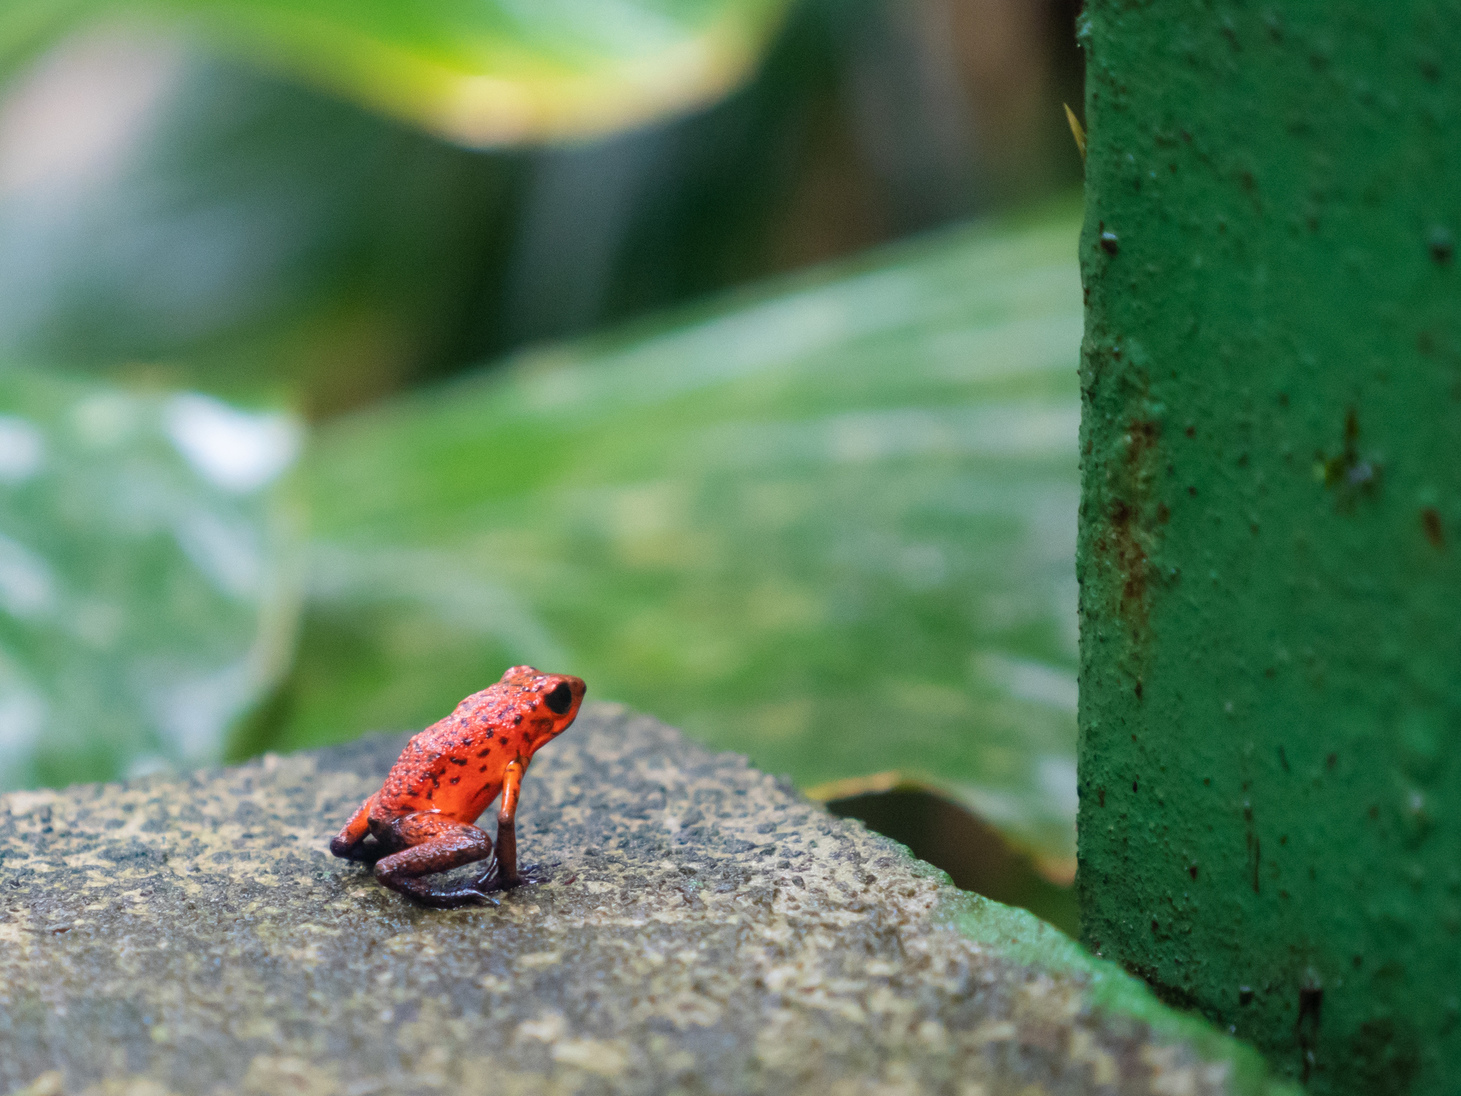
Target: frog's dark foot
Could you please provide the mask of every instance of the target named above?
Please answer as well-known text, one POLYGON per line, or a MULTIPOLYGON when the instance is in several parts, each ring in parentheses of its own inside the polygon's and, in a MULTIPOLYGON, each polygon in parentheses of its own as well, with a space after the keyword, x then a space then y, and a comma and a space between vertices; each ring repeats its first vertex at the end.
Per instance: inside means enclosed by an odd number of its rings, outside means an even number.
POLYGON ((475 881, 474 886, 486 891, 499 892, 514 889, 520 886, 537 884, 549 881, 552 877, 548 869, 558 867, 558 861, 545 865, 531 864, 519 864, 515 879, 508 881, 502 879, 500 866, 495 859, 487 870, 475 881))
POLYGON ((423 884, 399 888, 401 892, 420 905, 440 909, 451 909, 474 905, 499 906, 499 900, 490 893, 474 884, 469 884, 448 890, 436 889, 423 884))
POLYGON ((389 850, 372 836, 351 846, 344 843, 337 838, 331 842, 330 851, 336 857, 362 863, 371 866, 387 855, 389 850))
POLYGON ((558 867, 560 862, 555 861, 550 863, 538 864, 520 864, 518 870, 518 885, 546 883, 554 877, 551 869, 558 867))

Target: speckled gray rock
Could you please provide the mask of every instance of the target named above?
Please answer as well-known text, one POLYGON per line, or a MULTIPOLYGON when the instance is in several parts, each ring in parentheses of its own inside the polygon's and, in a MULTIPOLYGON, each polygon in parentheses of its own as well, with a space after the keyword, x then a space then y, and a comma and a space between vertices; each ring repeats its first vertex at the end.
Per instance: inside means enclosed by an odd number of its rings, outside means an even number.
POLYGON ((710 755, 658 723, 600 705, 537 758, 524 788, 519 840, 526 859, 547 864, 550 881, 509 894, 498 908, 426 911, 379 887, 362 867, 329 858, 325 843, 360 799, 374 790, 403 741, 397 736, 181 778, 14 794, 0 800, 0 1092, 161 1095, 238 1092, 367 1095, 379 1093, 946 1093, 956 1096, 1056 1092, 1200 1094, 1247 1088, 1242 1066, 1116 1007, 1099 1007, 1089 973, 1022 965, 1011 948, 968 936, 969 900, 886 840, 832 817, 734 755, 710 755))

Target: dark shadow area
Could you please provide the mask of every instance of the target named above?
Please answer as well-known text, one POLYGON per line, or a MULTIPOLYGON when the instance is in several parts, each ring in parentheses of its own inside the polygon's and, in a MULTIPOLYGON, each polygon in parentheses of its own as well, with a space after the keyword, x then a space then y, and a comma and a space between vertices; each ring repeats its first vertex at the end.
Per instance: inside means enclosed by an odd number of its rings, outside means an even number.
POLYGON ((826 805, 834 815, 859 819, 871 829, 907 846, 913 855, 945 871, 956 886, 1008 905, 1027 909, 1073 937, 1079 935, 1075 889, 1054 884, 1039 873, 1030 857, 1009 845, 994 828, 954 802, 926 790, 905 788, 829 800, 826 805))

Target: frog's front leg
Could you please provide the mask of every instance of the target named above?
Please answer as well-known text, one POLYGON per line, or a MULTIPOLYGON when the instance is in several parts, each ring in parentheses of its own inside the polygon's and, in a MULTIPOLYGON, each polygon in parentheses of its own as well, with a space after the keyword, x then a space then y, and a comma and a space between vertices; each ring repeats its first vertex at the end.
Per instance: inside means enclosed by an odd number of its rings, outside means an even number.
POLYGON ((395 820, 393 829, 400 842, 409 847, 380 859, 375 866, 375 877, 384 885, 425 905, 441 908, 451 908, 475 902, 494 902, 479 881, 447 889, 436 887, 420 878, 490 858, 494 843, 485 832, 475 826, 448 818, 436 812, 420 812, 395 820))
POLYGON ((371 836, 369 814, 378 796, 373 795, 367 799, 353 815, 342 830, 330 843, 330 851, 336 857, 373 864, 384 855, 385 849, 371 836))
POLYGON ((495 870, 489 871, 479 883, 497 889, 508 889, 538 880, 520 869, 517 856, 515 817, 518 806, 521 785, 528 763, 515 759, 506 767, 497 820, 497 852, 495 870))

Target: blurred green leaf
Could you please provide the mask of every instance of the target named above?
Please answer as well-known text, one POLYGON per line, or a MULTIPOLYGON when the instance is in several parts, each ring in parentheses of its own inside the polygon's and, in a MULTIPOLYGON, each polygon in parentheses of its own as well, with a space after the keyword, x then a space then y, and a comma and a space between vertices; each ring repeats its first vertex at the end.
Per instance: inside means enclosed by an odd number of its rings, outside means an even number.
POLYGON ((586 677, 593 698, 629 702, 809 786, 849 795, 893 771, 951 794, 1035 852, 1053 875, 1073 863, 1076 641, 1074 551, 1077 498, 1077 353, 1082 323, 1073 210, 1025 226, 970 230, 893 251, 843 276, 783 286, 777 295, 682 316, 674 327, 526 355, 502 370, 326 426, 307 468, 316 542, 303 644, 275 744, 291 747, 350 737, 368 728, 422 726, 520 660, 586 677))
MULTIPOLYGON (((254 399, 262 393, 287 391, 309 410, 359 405, 410 380, 432 358, 454 360, 479 269, 512 233, 510 157, 468 153, 325 97, 204 56, 175 57, 146 111, 130 123, 137 134, 107 154, 47 164, 45 157, 10 190, 0 180, 0 359, 254 399)), ((58 59, 38 99, 105 93, 104 81, 88 68, 102 64, 107 46, 79 42, 69 64, 58 59)), ((128 62, 146 68, 148 53, 128 62)))
POLYGON ((301 594, 303 527, 285 475, 298 450, 299 425, 284 414, 243 412, 201 395, 144 393, 11 368, 0 372, 0 788, 106 779, 161 767, 217 760, 227 731, 276 686, 292 652, 301 594))
POLYGON ((75 0, 50 7, 23 0, 15 11, 0 17, 0 59, 21 56, 50 34, 72 28, 83 18, 144 20, 169 28, 200 32, 241 55, 301 76, 354 100, 468 146, 481 147, 530 141, 576 139, 614 131, 715 100, 742 81, 760 56, 786 5, 786 0, 418 0, 108 0, 75 0))
MULTIPOLYGON (((0 139, 0 358, 248 399, 284 390, 310 415, 332 414, 544 337, 578 335, 617 320, 764 275, 800 245, 781 225, 792 184, 805 169, 815 131, 808 105, 832 93, 835 28, 803 11, 781 36, 754 86, 717 107, 664 125, 571 146, 472 152, 250 66, 143 34, 95 33, 69 39, 15 88, 0 139)), ((836 214, 854 242, 864 240, 858 215, 836 214)), ((873 217, 894 227, 907 223, 891 208, 873 217)))

